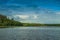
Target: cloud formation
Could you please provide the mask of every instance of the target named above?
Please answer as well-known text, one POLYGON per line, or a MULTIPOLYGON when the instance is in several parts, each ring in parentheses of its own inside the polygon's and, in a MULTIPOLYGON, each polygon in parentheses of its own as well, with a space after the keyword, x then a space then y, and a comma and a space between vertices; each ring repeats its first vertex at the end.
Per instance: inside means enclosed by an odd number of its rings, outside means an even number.
POLYGON ((0 14, 3 14, 9 16, 11 18, 15 18, 13 19, 23 22, 38 23, 60 23, 60 1, 58 0, 0 0, 0 14))
POLYGON ((35 15, 28 15, 24 14, 26 15, 11 15, 15 18, 17 18, 17 17, 21 19, 37 19, 38 17, 38 16, 34 14, 35 15))
POLYGON ((14 15, 14 17, 18 17, 22 19, 28 19, 30 17, 27 15, 14 15))

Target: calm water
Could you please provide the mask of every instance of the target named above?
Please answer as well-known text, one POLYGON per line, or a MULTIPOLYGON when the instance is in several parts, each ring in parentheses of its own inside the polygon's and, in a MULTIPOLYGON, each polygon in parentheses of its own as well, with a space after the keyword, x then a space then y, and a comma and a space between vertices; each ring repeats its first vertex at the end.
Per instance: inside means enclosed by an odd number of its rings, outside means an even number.
POLYGON ((60 40, 60 27, 17 27, 15 28, 0 28, 0 40, 60 40))

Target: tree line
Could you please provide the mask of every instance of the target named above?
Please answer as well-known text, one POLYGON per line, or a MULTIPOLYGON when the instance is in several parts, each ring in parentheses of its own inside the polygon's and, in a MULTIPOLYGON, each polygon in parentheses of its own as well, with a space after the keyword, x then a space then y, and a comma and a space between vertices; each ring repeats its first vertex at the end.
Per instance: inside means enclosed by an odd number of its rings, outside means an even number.
POLYGON ((12 19, 7 18, 7 16, 3 15, 0 14, 0 26, 22 26, 24 25, 20 22, 16 21, 12 19))

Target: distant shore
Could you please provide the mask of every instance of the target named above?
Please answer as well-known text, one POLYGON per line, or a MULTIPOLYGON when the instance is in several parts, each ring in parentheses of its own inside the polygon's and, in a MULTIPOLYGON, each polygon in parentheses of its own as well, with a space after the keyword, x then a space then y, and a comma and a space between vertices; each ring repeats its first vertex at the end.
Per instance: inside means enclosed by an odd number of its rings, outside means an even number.
POLYGON ((33 24, 29 23, 31 24, 27 23, 23 23, 23 26, 8 26, 10 25, 6 26, 0 26, 0 28, 9 28, 20 27, 54 27, 52 26, 56 27, 60 27, 60 24, 33 24))

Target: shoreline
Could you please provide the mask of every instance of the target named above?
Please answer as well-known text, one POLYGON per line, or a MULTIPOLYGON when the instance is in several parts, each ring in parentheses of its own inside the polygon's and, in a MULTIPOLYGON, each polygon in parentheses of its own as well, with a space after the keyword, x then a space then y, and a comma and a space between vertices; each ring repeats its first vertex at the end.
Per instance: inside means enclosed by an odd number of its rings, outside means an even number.
POLYGON ((60 26, 0 26, 0 28, 10 28, 21 27, 60 27, 60 26))

